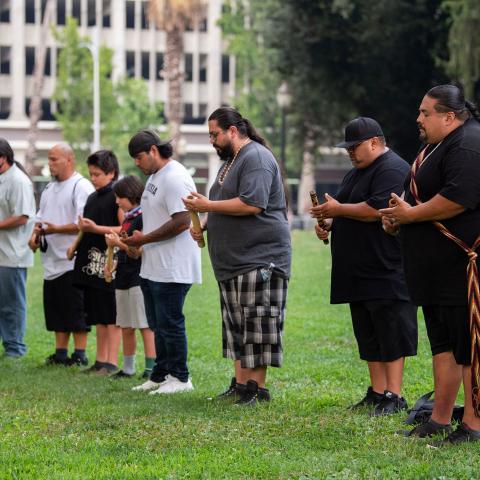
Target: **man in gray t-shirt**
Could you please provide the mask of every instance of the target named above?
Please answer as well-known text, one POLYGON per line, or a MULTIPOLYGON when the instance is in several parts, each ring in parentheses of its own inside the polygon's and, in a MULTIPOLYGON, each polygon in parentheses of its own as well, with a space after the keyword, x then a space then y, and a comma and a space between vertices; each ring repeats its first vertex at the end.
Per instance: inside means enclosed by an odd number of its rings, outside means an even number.
MULTIPOLYGON (((190 211, 208 212, 208 221, 204 219, 202 230, 208 229, 208 246, 214 272, 220 288, 223 325, 223 356, 234 360, 235 374, 229 389, 218 397, 224 399, 237 399, 237 404, 250 405, 270 399, 269 391, 265 388, 267 366, 280 367, 283 361, 282 342, 288 280, 290 275, 291 250, 286 201, 280 169, 271 151, 264 146, 264 141, 255 131, 249 121, 241 116, 235 109, 226 107, 215 110, 209 118, 210 139, 220 158, 225 161, 219 172, 207 198, 194 192, 190 198, 183 200, 190 211)), ((202 234, 191 229, 192 235, 197 241, 202 234)))

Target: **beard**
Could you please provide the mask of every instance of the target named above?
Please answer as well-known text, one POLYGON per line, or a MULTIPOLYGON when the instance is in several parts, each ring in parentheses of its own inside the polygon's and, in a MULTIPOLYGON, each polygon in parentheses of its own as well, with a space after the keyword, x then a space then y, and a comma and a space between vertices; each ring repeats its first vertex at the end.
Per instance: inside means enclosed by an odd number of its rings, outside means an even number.
POLYGON ((419 139, 423 142, 427 142, 427 135, 425 130, 420 127, 419 128, 419 139))
POLYGON ((217 146, 213 147, 216 149, 217 154, 222 161, 229 161, 233 156, 233 149, 230 143, 222 147, 217 146))

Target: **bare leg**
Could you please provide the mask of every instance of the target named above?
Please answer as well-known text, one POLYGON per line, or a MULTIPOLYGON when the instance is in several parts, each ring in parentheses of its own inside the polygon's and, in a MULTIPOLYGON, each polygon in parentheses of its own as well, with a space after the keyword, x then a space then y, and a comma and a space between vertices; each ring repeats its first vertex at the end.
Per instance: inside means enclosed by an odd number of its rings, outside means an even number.
POLYGON ((383 394, 387 387, 387 377, 386 370, 384 362, 367 362, 370 376, 370 380, 372 388, 376 393, 383 394))
POLYGON ((386 375, 386 389, 400 396, 401 396, 401 391, 405 359, 406 358, 402 357, 392 362, 386 362, 384 363, 386 375))
POLYGON ((55 345, 56 349, 67 349, 68 351, 68 346, 69 342, 70 334, 69 332, 55 332, 55 345))
POLYGON ((463 422, 470 428, 474 430, 480 430, 480 418, 475 416, 472 403, 472 391, 471 370, 471 366, 463 366, 462 368, 464 389, 464 407, 465 409, 463 418, 463 422))
POLYGON ((136 351, 136 341, 135 330, 132 328, 122 328, 123 348, 123 356, 130 356, 135 355, 136 351))
POLYGON ((253 380, 257 382, 258 386, 261 388, 265 387, 266 376, 267 372, 267 367, 258 367, 254 368, 242 368, 242 378, 246 379, 245 382, 240 383, 245 383, 249 380, 253 380))
POLYGON ((148 328, 145 328, 140 330, 143 338, 144 348, 145 357, 150 358, 154 358, 156 357, 154 337, 154 334, 152 330, 148 328))
POLYGON ((442 424, 449 424, 451 421, 451 416, 462 378, 462 366, 457 364, 452 352, 443 352, 433 356, 433 367, 434 379, 435 399, 433 412, 431 418, 436 422, 442 424))
POLYGON ((80 350, 85 350, 87 345, 87 342, 88 332, 75 332, 73 333, 74 343, 74 348, 80 350))
POLYGON ((122 335, 122 329, 115 325, 107 325, 107 362, 116 366, 118 365, 118 357, 122 335))
POLYGON ((106 325, 97 324, 96 327, 96 361, 104 363, 108 361, 108 331, 106 325))
POLYGON ((240 360, 235 360, 234 363, 234 368, 236 380, 236 382, 242 384, 246 384, 247 380, 249 379, 248 376, 244 376, 244 369, 242 369, 240 360))

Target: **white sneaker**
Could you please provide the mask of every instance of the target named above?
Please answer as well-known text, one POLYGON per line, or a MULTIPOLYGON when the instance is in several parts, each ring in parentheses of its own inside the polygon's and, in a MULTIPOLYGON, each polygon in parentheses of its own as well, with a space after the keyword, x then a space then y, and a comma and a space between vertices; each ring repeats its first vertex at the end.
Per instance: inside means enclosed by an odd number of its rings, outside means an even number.
POLYGON ((132 388, 132 391, 147 391, 156 389, 162 384, 160 383, 154 382, 150 380, 147 380, 146 382, 138 386, 132 388))
POLYGON ((149 392, 150 395, 163 394, 170 394, 190 391, 194 390, 193 385, 190 378, 186 383, 181 381, 175 377, 168 375, 165 382, 162 382, 159 388, 153 391, 149 392))

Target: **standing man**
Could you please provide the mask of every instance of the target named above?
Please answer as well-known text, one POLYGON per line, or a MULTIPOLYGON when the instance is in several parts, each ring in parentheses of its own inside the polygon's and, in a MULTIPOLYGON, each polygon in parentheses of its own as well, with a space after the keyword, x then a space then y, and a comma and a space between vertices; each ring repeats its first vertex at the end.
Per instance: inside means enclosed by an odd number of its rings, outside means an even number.
POLYGON ((149 326, 154 332, 156 353, 156 361, 149 380, 132 390, 141 391, 152 390, 150 394, 168 394, 193 390, 187 365, 187 340, 183 307, 186 296, 193 283, 201 283, 201 269, 200 250, 189 235, 190 217, 182 202, 182 198, 195 189, 194 181, 183 165, 172 159, 173 150, 170 143, 162 142, 155 132, 145 129, 133 136, 129 143, 129 152, 139 169, 149 177, 141 201, 141 207, 143 214, 143 232, 134 231, 131 237, 121 240, 131 247, 143 247, 140 275, 147 319, 149 326))
MULTIPOLYGON (((223 356, 233 360, 235 375, 229 388, 218 399, 237 399, 237 404, 254 405, 259 401, 270 401, 270 394, 265 385, 268 366, 281 367, 283 359, 283 332, 288 281, 290 275, 291 249, 286 199, 280 169, 271 151, 265 147, 265 142, 257 133, 249 121, 233 108, 223 107, 213 111, 208 120, 210 140, 223 163, 207 198, 194 192, 183 201, 189 210, 199 212, 208 212, 208 221, 204 219, 203 230, 208 229, 208 247, 215 275, 219 284, 222 318, 223 356)), ((194 239, 199 240, 202 235, 191 230, 194 239)))
POLYGON ((27 348, 24 342, 24 337, 26 325, 26 285, 27 267, 33 266, 33 254, 29 250, 27 244, 32 232, 35 213, 35 202, 32 182, 14 160, 14 153, 8 142, 0 137, 0 335, 5 351, 5 356, 15 358, 25 355, 27 348))
POLYGON ((413 303, 422 306, 433 357, 435 399, 433 412, 430 420, 409 432, 409 436, 426 437, 439 433, 449 435, 436 445, 480 440, 480 407, 479 376, 480 328, 478 288, 478 259, 475 251, 480 242, 480 116, 474 105, 465 99, 460 89, 452 85, 440 85, 429 90, 422 100, 417 120, 421 140, 425 145, 413 165, 405 187, 405 200, 392 193, 393 207, 382 210, 384 228, 391 233, 400 232, 402 244, 406 279, 413 303), (463 378, 465 407, 462 424, 453 432, 450 424, 453 407, 463 378))
POLYGON ((55 352, 46 359, 46 364, 79 365, 87 365, 88 361, 85 355, 88 331, 91 329, 86 325, 83 304, 83 292, 72 284, 74 261, 67 260, 67 251, 73 240, 72 235, 78 234, 77 220, 83 213, 83 208, 88 196, 95 190, 90 182, 75 170, 75 154, 68 144, 57 144, 48 151, 48 164, 53 181, 48 184, 42 193, 34 231, 29 243, 30 248, 35 252, 40 247, 44 271, 43 302, 47 330, 55 332, 55 352), (71 333, 74 340, 74 353, 68 358, 68 346, 71 333))
POLYGON ((332 245, 331 304, 349 303, 354 331, 361 359, 367 362, 371 382, 366 396, 352 408, 373 407, 372 416, 391 414, 407 408, 407 402, 401 395, 405 357, 417 355, 417 328, 416 309, 411 305, 404 278, 398 238, 387 236, 382 229, 381 218, 378 209, 387 206, 391 191, 401 193, 409 167, 407 163, 386 146, 384 135, 379 124, 371 118, 359 117, 349 122, 345 129, 345 141, 336 146, 346 148, 353 166, 345 177, 335 198, 325 195, 326 203, 311 209, 313 217, 324 220, 324 227, 316 226, 317 236, 322 240, 328 238, 328 231, 332 230, 332 245))

